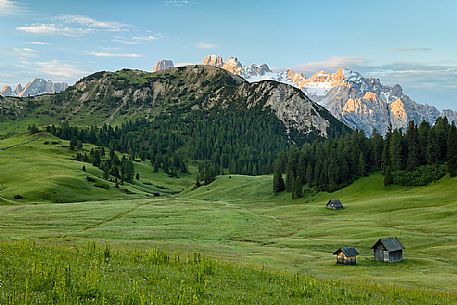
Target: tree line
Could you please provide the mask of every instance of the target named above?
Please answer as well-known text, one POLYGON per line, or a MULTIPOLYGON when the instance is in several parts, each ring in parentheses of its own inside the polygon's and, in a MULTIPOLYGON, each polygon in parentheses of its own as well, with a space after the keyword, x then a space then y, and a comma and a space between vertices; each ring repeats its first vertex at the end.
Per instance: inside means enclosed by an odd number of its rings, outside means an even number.
POLYGON ((356 131, 351 134, 347 134, 337 139, 311 144, 305 144, 300 148, 293 146, 286 152, 280 154, 275 162, 275 170, 273 180, 273 190, 277 193, 284 191, 291 192, 293 198, 301 197, 307 188, 319 191, 334 191, 348 185, 357 178, 365 176, 373 172, 380 171, 384 173, 384 184, 419 185, 424 185, 440 178, 448 172, 452 176, 457 176, 457 130, 454 123, 450 124, 447 118, 439 117, 433 126, 424 121, 417 126, 412 120, 405 131, 390 127, 385 137, 376 132, 368 139, 363 132, 356 131))
POLYGON ((59 138, 69 140, 72 146, 77 147, 83 143, 89 143, 102 147, 128 154, 131 160, 149 160, 154 171, 162 170, 170 176, 177 177, 182 173, 188 172, 188 163, 195 160, 200 161, 200 183, 211 181, 215 176, 226 172, 235 174, 256 175, 272 173, 274 162, 278 153, 288 148, 291 142, 291 138, 287 133, 284 125, 271 113, 267 113, 261 109, 252 108, 247 110, 228 109, 207 111, 197 110, 182 110, 178 108, 170 112, 164 112, 156 116, 153 120, 139 119, 126 122, 119 126, 104 125, 100 127, 94 126, 85 128, 70 126, 68 122, 64 122, 61 126, 48 126, 48 131, 59 138))

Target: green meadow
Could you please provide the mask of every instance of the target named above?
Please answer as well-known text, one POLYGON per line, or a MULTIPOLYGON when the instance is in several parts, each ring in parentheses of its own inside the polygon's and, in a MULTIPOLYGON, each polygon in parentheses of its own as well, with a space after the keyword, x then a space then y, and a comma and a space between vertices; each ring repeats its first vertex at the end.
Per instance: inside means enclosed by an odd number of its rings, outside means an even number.
MULTIPOLYGON (((0 280, 0 303, 27 304, 39 299, 48 304, 51 297, 46 291, 54 291, 57 304, 100 304, 103 296, 106 304, 152 304, 157 303, 186 304, 215 303, 234 303, 263 304, 284 300, 291 304, 318 304, 334 302, 342 304, 380 304, 375 299, 383 295, 385 304, 457 304, 457 257, 453 255, 457 248, 457 178, 446 177, 425 187, 383 187, 383 176, 377 174, 359 179, 345 189, 332 193, 306 193, 304 198, 292 200, 290 194, 272 195, 272 176, 256 176, 224 175, 208 186, 193 189, 196 168, 179 178, 170 178, 162 172, 154 173, 149 162, 135 162, 135 168, 140 174, 140 180, 116 188, 110 181, 105 189, 87 180, 87 175, 101 180, 102 172, 86 163, 87 173, 81 170, 83 163, 75 160, 67 142, 45 134, 33 135, 22 134, 0 140, 0 280), (393 264, 374 262, 370 248, 380 237, 397 236, 405 246, 405 262, 393 264), (356 266, 337 266, 332 252, 344 245, 356 246, 361 254, 356 266), (324 209, 329 198, 340 198, 345 205, 345 210, 335 211, 324 209), (71 269, 76 280, 87 284, 65 286, 65 267, 71 269), (200 253, 213 270, 206 274, 201 262, 190 263, 193 253, 200 253), (148 261, 152 250, 169 256, 169 262, 148 261), (184 302, 171 299, 171 286, 182 292, 184 302), (28 282, 28 291, 24 288, 27 281, 38 281, 41 277, 50 279, 49 287, 28 282), (143 300, 121 299, 120 294, 133 297, 135 289, 142 292, 143 300), (113 253, 108 265, 104 260, 106 242, 113 253), (53 273, 32 273, 32 266, 46 270, 48 266, 53 273), (165 291, 163 295, 146 293, 152 287, 165 291), (308 281, 315 281, 312 292, 307 292, 308 281), (85 265, 93 267, 94 276, 83 269, 85 265), (162 192, 159 198, 151 196, 156 191, 162 192), (141 274, 148 278, 153 275, 153 281, 142 279, 141 274), (203 272, 204 280, 198 279, 198 272, 203 272), (184 259, 175 262, 176 253, 184 259), (329 289, 336 289, 333 300, 329 289), (239 300, 241 290, 246 298, 239 300)), ((91 146, 85 144, 84 149, 89 151, 91 146)))

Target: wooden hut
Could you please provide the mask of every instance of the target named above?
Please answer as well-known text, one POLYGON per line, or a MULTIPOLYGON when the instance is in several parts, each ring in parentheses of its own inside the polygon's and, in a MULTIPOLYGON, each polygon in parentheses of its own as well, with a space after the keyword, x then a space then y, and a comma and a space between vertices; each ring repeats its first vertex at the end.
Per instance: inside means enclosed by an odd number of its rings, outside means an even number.
POLYGON ((390 237, 386 238, 380 239, 370 248, 373 249, 374 258, 376 261, 391 262, 398 262, 403 260, 403 253, 404 247, 397 237, 390 237))
POLYGON ((357 260, 357 255, 360 255, 359 254, 358 250, 354 247, 341 247, 332 254, 336 255, 337 264, 344 265, 355 265, 357 260))
POLYGON ((337 199, 333 199, 329 200, 326 206, 327 208, 332 209, 342 209, 344 208, 342 203, 341 200, 337 199))

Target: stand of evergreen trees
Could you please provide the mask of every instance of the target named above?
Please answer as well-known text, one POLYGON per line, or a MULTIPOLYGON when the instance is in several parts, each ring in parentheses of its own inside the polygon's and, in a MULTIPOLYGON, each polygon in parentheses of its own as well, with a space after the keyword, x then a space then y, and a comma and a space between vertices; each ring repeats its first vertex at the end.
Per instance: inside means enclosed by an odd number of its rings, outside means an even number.
MULTIPOLYGON (((103 172, 103 179, 108 180, 112 180, 113 177, 115 183, 119 181, 122 185, 125 182, 132 183, 135 174, 133 162, 124 155, 120 160, 113 149, 111 149, 108 158, 105 157, 105 150, 102 146, 101 148, 94 149, 92 148, 89 154, 80 152, 76 152, 76 159, 79 161, 90 163, 94 166, 100 168, 103 172)), ((76 147, 72 147, 70 144, 70 149, 77 150, 81 148, 76 147)), ((85 165, 84 170, 85 172, 85 165)))
POLYGON ((361 132, 354 132, 333 140, 311 144, 306 144, 300 149, 294 145, 288 152, 279 155, 276 161, 273 188, 275 192, 287 191, 292 193, 293 199, 302 196, 304 186, 320 191, 334 191, 351 183, 354 179, 367 175, 372 172, 381 171, 385 174, 385 185, 395 184, 408 185, 424 185, 440 178, 448 172, 452 176, 457 176, 457 130, 454 123, 450 124, 446 118, 438 118, 433 126, 424 121, 418 126, 411 120, 405 133, 400 129, 390 128, 384 138, 375 132, 369 139, 361 132), (281 174, 285 174, 285 181, 284 181, 281 174))
POLYGON ((187 163, 191 160, 209 161, 216 174, 222 173, 224 169, 230 173, 252 175, 272 173, 274 160, 278 154, 289 146, 290 140, 283 125, 273 114, 267 113, 263 110, 254 108, 241 111, 234 109, 230 109, 206 111, 194 111, 175 109, 171 112, 165 112, 157 116, 152 120, 141 119, 126 122, 120 126, 109 126, 82 128, 71 126, 67 123, 63 123, 60 127, 48 126, 47 130, 57 137, 71 141, 72 146, 76 147, 85 143, 89 143, 125 153, 130 155, 131 160, 138 158, 150 161, 154 171, 162 170, 171 176, 178 177, 180 173, 188 172, 187 163))

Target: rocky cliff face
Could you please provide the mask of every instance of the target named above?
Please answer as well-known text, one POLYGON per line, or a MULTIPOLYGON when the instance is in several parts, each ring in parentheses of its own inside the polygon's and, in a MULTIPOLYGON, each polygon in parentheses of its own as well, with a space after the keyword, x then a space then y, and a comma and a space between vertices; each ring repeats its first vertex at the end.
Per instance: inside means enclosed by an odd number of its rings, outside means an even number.
POLYGON ((223 64, 223 68, 228 71, 236 75, 240 75, 243 67, 242 65, 236 57, 229 57, 225 63, 223 64))
POLYGON ((292 70, 273 72, 265 65, 260 66, 254 65, 243 66, 236 58, 232 57, 229 65, 223 65, 224 69, 242 77, 250 82, 257 82, 265 80, 275 80, 299 88, 314 101, 328 109, 334 116, 352 128, 362 130, 368 135, 372 134, 375 130, 384 135, 391 124, 394 128, 405 128, 410 120, 414 120, 418 124, 423 120, 433 123, 440 116, 447 116, 449 120, 457 120, 457 112, 450 110, 440 111, 432 106, 417 103, 404 93, 400 85, 390 87, 382 84, 379 79, 366 78, 356 72, 343 69, 338 69, 334 74, 323 71, 318 72, 308 78, 302 73, 298 73, 292 70))
POLYGON ((155 65, 153 69, 153 73, 154 72, 162 71, 167 69, 175 67, 174 66, 173 61, 169 60, 159 60, 155 65))
POLYGON ((2 88, 1 92, 0 90, 0 95, 5 96, 14 96, 14 92, 13 92, 11 87, 7 85, 4 85, 2 88))
POLYGON ((63 91, 68 88, 68 84, 61 82, 53 82, 49 80, 46 80, 38 78, 28 83, 23 88, 21 84, 18 84, 15 90, 13 92, 10 86, 4 86, 1 92, 1 95, 6 96, 11 96, 24 97, 35 96, 43 94, 48 94, 59 93, 63 91))
MULTIPOLYGON (((123 70, 115 72, 99 72, 85 78, 74 85, 61 94, 53 96, 44 96, 34 99, 34 105, 49 104, 40 102, 51 99, 52 116, 71 121, 75 120, 80 122, 87 118, 94 118, 94 112, 98 121, 89 123, 109 123, 141 117, 150 118, 158 113, 155 109, 160 109, 160 113, 165 113, 177 107, 185 107, 187 111, 199 110, 208 111, 223 111, 228 108, 240 111, 253 108, 272 113, 282 122, 291 136, 298 134, 307 138, 322 137, 331 137, 343 132, 347 132, 349 128, 336 119, 325 109, 312 101, 300 90, 289 85, 271 81, 256 83, 249 83, 242 78, 216 66, 196 66, 176 67, 152 73, 135 70, 123 70)), ((49 113, 49 109, 38 109, 34 112, 49 113)))
POLYGON ((209 65, 219 67, 223 67, 224 63, 223 59, 221 56, 215 55, 207 55, 203 60, 202 64, 205 65, 209 65))

